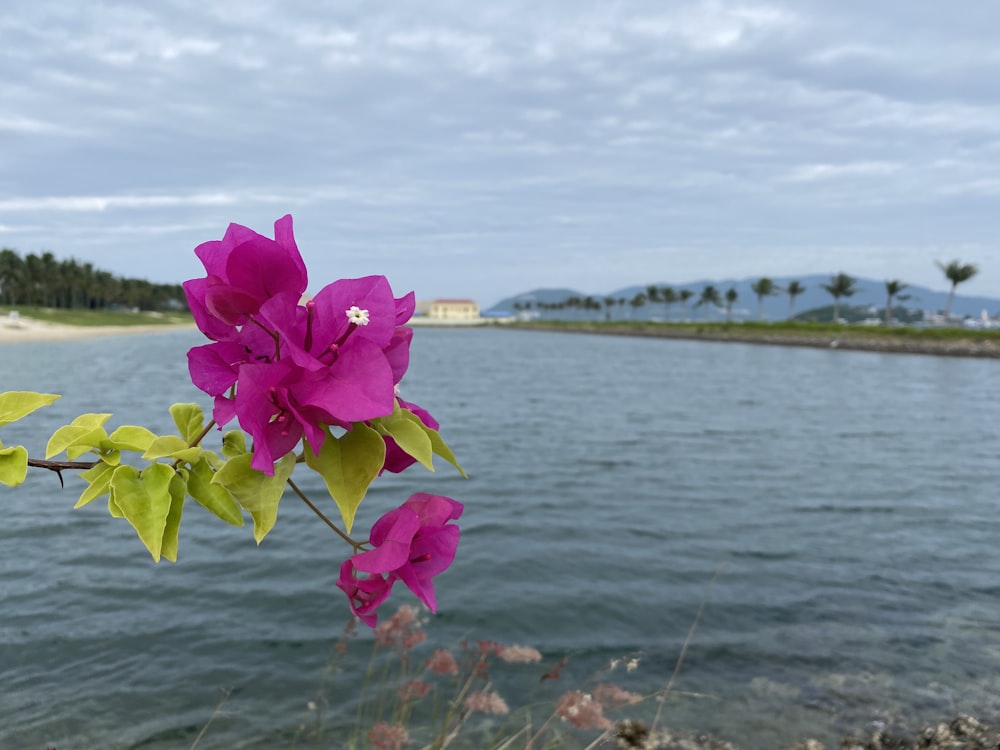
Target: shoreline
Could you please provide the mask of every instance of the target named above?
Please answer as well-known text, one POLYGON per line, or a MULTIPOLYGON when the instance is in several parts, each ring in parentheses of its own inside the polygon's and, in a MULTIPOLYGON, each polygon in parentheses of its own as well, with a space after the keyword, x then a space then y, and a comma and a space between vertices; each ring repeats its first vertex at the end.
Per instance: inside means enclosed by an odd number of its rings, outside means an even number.
POLYGON ((611 335, 780 346, 792 346, 851 351, 863 351, 883 353, 982 358, 1000 358, 1000 340, 978 339, 971 333, 969 338, 936 339, 854 332, 847 328, 841 333, 818 332, 814 334, 783 331, 737 330, 699 330, 690 328, 674 329, 669 327, 638 323, 630 326, 610 326, 583 323, 555 324, 539 323, 521 324, 515 323, 502 326, 516 330, 611 335))
POLYGON ((0 346, 10 343, 19 343, 74 340, 126 335, 131 335, 194 329, 194 324, 180 323, 98 326, 73 325, 49 323, 21 316, 16 325, 6 321, 0 324, 0 346))

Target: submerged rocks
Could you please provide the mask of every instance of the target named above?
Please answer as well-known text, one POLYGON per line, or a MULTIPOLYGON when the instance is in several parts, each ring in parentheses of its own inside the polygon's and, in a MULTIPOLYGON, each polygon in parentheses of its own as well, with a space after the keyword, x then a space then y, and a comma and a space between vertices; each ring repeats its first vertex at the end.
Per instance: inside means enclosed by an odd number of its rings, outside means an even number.
MULTIPOLYGON (((949 723, 940 723, 926 727, 912 736, 880 726, 866 739, 849 736, 844 738, 837 750, 1000 750, 1000 727, 982 722, 971 716, 959 715, 949 723)), ((642 722, 622 721, 617 726, 617 750, 740 750, 741 746, 710 736, 664 729, 651 732, 642 722)), ((815 739, 806 739, 783 750, 834 750, 815 739)))

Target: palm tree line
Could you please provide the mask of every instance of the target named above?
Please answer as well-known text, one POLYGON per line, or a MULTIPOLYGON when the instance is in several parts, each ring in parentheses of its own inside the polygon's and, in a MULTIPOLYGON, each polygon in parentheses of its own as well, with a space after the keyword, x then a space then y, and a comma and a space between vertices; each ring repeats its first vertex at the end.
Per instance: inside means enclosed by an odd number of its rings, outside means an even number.
MULTIPOLYGON (((734 286, 722 293, 713 285, 707 284, 698 295, 690 289, 675 289, 669 286, 650 285, 630 298, 609 296, 603 298, 571 296, 560 302, 518 301, 513 305, 516 312, 578 310, 576 317, 591 317, 608 320, 634 319, 641 307, 662 305, 663 320, 671 320, 673 306, 680 304, 682 320, 687 320, 687 304, 690 298, 698 296, 693 308, 701 311, 702 317, 707 316, 710 310, 725 310, 726 322, 732 322, 733 307, 740 295, 734 286)), ((751 289, 757 299, 757 320, 764 320, 763 301, 767 297, 785 294, 789 299, 789 319, 795 319, 795 299, 807 290, 798 280, 791 281, 784 287, 779 287, 770 277, 762 277, 751 284, 751 289)), ((848 299, 858 291, 856 279, 843 271, 830 276, 830 283, 820 285, 833 299, 833 320, 844 322, 840 317, 840 299, 848 299)), ((956 288, 960 284, 974 277, 978 272, 978 266, 954 260, 946 265, 936 262, 952 285, 945 310, 945 320, 949 319, 956 288)), ((902 293, 910 286, 897 278, 884 281, 887 299, 884 314, 885 326, 893 325, 893 302, 909 300, 909 296, 902 293)))
POLYGON ((75 309, 103 310, 116 307, 147 310, 187 309, 181 284, 156 284, 143 279, 119 277, 109 272, 95 268, 91 263, 82 263, 74 259, 58 260, 50 251, 38 255, 30 253, 22 257, 12 249, 4 248, 0 251, 0 304, 75 309))

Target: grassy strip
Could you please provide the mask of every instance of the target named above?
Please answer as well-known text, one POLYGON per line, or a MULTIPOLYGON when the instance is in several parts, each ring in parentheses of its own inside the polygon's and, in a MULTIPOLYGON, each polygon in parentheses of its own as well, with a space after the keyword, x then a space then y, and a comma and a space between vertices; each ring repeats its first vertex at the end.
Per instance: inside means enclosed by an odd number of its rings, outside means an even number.
POLYGON ((156 312, 138 312, 49 308, 26 306, 17 306, 16 308, 0 307, 0 318, 6 318, 11 310, 16 310, 23 318, 55 324, 86 327, 111 326, 132 326, 193 324, 193 317, 187 312, 160 313, 156 312))
POLYGON ((990 329, 892 327, 887 328, 824 323, 779 322, 771 323, 756 322, 732 323, 717 322, 687 323, 631 321, 531 321, 517 324, 517 327, 592 331, 596 332, 680 335, 685 334, 693 336, 706 335, 765 338, 774 335, 805 338, 834 335, 841 339, 849 338, 870 340, 911 341, 1000 342, 1000 330, 990 329))

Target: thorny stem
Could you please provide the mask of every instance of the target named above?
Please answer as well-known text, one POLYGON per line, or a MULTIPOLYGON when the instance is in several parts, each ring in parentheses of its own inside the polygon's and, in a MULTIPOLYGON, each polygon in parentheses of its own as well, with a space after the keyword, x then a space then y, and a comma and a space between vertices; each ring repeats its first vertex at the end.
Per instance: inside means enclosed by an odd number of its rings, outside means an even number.
POLYGON ((345 541, 353 547, 355 554, 361 549, 364 543, 360 543, 355 541, 340 529, 314 504, 309 499, 295 483, 290 477, 287 482, 290 487, 307 506, 330 528, 345 541))
POLYGON ((98 461, 87 462, 75 461, 56 461, 40 459, 33 459, 29 457, 27 460, 27 466, 46 469, 55 472, 59 478, 61 487, 65 486, 62 474, 63 470, 89 470, 98 464, 98 461))

